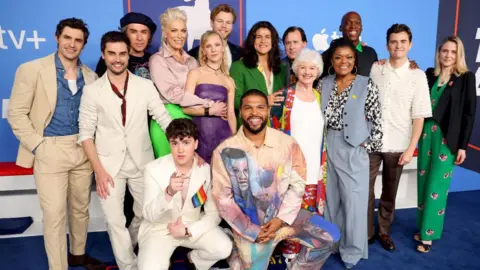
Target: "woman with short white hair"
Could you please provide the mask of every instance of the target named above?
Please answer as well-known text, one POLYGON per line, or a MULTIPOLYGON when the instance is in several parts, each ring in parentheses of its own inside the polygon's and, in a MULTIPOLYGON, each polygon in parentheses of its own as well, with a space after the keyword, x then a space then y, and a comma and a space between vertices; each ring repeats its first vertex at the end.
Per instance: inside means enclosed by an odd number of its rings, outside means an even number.
MULTIPOLYGON (((306 187, 302 204, 302 209, 323 215, 325 200, 325 194, 326 174, 324 173, 326 162, 326 149, 324 145, 324 119, 321 109, 321 95, 314 87, 314 81, 319 78, 323 71, 323 61, 321 55, 317 52, 306 47, 298 55, 292 65, 292 69, 298 79, 296 83, 284 88, 282 94, 285 98, 283 102, 278 106, 271 107, 271 117, 270 122, 272 127, 294 137, 297 141, 304 155, 307 164, 306 181, 306 187)), ((295 243, 286 243, 287 247, 284 246, 283 251, 285 258, 291 258, 295 256, 293 251, 299 249, 294 247, 295 243)))

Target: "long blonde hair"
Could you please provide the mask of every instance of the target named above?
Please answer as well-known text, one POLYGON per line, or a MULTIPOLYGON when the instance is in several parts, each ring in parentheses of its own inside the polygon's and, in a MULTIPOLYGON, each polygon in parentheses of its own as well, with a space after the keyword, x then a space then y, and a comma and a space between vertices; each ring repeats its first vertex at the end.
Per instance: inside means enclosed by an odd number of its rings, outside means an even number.
POLYGON ((456 56, 456 63, 454 69, 453 67, 453 72, 456 76, 460 76, 468 71, 468 68, 466 64, 465 55, 465 51, 463 43, 459 37, 457 36, 448 36, 441 42, 437 49, 435 57, 435 63, 434 74, 435 76, 439 76, 441 72, 442 67, 441 66, 439 58, 440 52, 443 46, 448 42, 452 42, 456 44, 457 45, 456 56))
MULTIPOLYGON (((211 30, 209 30, 202 34, 200 43, 198 60, 199 59, 200 66, 202 66, 206 65, 207 61, 207 57, 204 52, 204 47, 207 41, 210 37, 214 35, 218 36, 222 43, 222 46, 226 46, 225 45, 223 38, 217 33, 211 30)), ((224 74, 228 75, 229 73, 227 62, 225 58, 225 53, 223 53, 222 58, 220 69, 224 74)))

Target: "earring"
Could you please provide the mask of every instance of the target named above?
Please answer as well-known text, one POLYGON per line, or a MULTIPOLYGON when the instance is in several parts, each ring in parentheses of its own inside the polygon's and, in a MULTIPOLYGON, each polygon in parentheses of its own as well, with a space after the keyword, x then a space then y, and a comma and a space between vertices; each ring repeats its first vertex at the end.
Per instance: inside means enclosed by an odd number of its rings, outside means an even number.
POLYGON ((331 72, 330 72, 332 67, 334 66, 330 66, 327 71, 328 74, 333 76, 335 73, 331 74, 331 72))
MULTIPOLYGON (((357 75, 358 71, 358 69, 355 65, 354 67, 355 69, 355 73, 352 74, 357 75)), ((353 70, 353 69, 352 68, 352 70, 353 70)))

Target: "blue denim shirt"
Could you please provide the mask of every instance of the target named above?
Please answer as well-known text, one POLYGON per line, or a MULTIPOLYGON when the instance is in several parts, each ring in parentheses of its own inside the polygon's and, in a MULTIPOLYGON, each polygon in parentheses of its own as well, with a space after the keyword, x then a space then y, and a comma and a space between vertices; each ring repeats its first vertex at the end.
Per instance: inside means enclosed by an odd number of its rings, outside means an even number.
POLYGON ((79 127, 78 123, 80 102, 83 88, 85 84, 82 72, 81 71, 81 63, 79 59, 78 63, 77 86, 78 91, 74 96, 68 86, 68 80, 64 78, 65 70, 58 56, 58 52, 55 55, 56 76, 57 88, 57 100, 55 110, 49 125, 44 129, 44 137, 55 136, 66 136, 80 133, 79 132, 79 127))

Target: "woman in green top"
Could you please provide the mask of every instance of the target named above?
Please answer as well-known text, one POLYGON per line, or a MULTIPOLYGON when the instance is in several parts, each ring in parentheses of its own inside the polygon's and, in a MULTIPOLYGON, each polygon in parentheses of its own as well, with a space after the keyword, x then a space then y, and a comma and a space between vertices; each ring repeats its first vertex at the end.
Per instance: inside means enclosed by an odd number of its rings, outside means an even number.
POLYGON ((435 68, 431 68, 426 71, 430 87, 433 117, 426 120, 424 125, 422 137, 419 142, 418 169, 418 208, 417 225, 420 231, 414 237, 419 243, 417 247, 417 251, 425 253, 431 251, 432 241, 440 239, 442 233, 448 192, 452 177, 454 166, 462 164, 466 157, 466 150, 473 128, 476 106, 476 90, 475 75, 467 69, 463 44, 459 38, 452 36, 443 40, 438 49, 436 55, 435 68))
MULTIPOLYGON (((279 37, 278 33, 271 23, 266 21, 261 21, 253 25, 247 36, 244 49, 244 57, 232 64, 230 71, 230 76, 234 79, 236 88, 235 91, 235 108, 238 112, 241 96, 247 91, 251 89, 256 89, 265 93, 268 97, 270 105, 273 105, 283 101, 280 91, 274 92, 284 87, 286 82, 285 72, 286 72, 285 66, 280 62, 279 37)), ((242 123, 239 117, 238 126, 242 123)))

